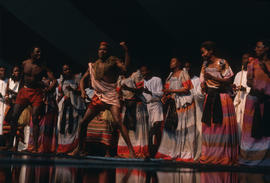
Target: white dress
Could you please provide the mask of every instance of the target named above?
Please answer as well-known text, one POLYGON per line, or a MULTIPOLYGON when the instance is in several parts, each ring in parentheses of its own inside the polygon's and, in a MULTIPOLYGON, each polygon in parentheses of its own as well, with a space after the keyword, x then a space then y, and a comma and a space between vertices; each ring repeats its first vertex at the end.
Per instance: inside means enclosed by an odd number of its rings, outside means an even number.
POLYGON ((242 71, 238 72, 234 80, 234 84, 237 86, 241 86, 241 85, 246 88, 246 91, 238 91, 233 103, 234 103, 236 116, 237 120, 238 127, 239 133, 239 137, 241 137, 242 126, 243 122, 244 112, 245 108, 246 98, 250 90, 250 87, 247 86, 247 71, 244 71, 244 69, 242 74, 242 71), (241 78, 241 73, 242 75, 242 81, 240 84, 241 78))
POLYGON ((4 80, 0 80, 0 91, 1 95, 0 100, 0 135, 3 135, 3 123, 5 115, 6 105, 4 101, 4 99, 6 92, 7 82, 8 80, 6 79, 4 80))

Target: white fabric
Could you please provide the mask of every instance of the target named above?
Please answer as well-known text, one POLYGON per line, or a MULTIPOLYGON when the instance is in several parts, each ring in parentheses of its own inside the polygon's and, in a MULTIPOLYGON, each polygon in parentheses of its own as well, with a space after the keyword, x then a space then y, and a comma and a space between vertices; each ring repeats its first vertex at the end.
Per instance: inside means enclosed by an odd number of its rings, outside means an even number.
POLYGON ((6 79, 4 80, 0 80, 0 92, 2 96, 1 95, 0 102, 0 135, 3 135, 3 124, 6 107, 6 104, 4 103, 4 99, 6 92, 7 82, 8 80, 6 79))
POLYGON ((163 113, 162 104, 160 100, 163 95, 163 89, 162 80, 158 77, 152 77, 149 81, 144 80, 144 88, 147 88, 151 93, 152 91, 152 95, 148 94, 144 92, 143 95, 145 98, 147 102, 147 107, 149 118, 149 123, 150 127, 155 123, 153 122, 162 121, 163 121, 163 113))
POLYGON ((201 121, 203 109, 203 105, 205 97, 204 93, 203 95, 201 89, 201 85, 200 78, 196 76, 193 76, 193 78, 191 78, 192 86, 193 84, 193 89, 191 89, 191 92, 194 98, 196 111, 196 124, 197 132, 199 133, 197 139, 197 151, 195 157, 195 159, 198 159, 200 157, 201 151, 201 141, 202 129, 202 125, 201 121))
POLYGON ((24 142, 19 141, 18 146, 18 151, 22 151, 27 149, 28 147, 29 140, 30 136, 30 126, 28 125, 27 124, 24 128, 24 142))
POLYGON ((9 89, 17 93, 18 93, 19 89, 20 82, 19 81, 15 81, 10 78, 9 79, 8 83, 9 81, 9 89))
MULTIPOLYGON (((172 77, 173 73, 173 72, 170 73, 168 79, 167 77, 167 81, 170 80, 170 84, 169 89, 179 89, 183 88, 182 83, 182 81, 188 79, 184 77, 188 75, 187 71, 185 71, 183 70, 180 74, 178 78, 176 77, 172 77)), ((193 96, 189 94, 185 94, 173 93, 173 97, 175 100, 176 108, 178 109, 182 107, 184 107, 188 104, 191 104, 193 101, 193 96)))
POLYGON ((241 135, 243 120, 245 107, 246 99, 247 96, 250 91, 250 87, 247 86, 247 71, 243 71, 245 70, 238 72, 234 80, 234 83, 237 87, 242 86, 246 88, 246 91, 238 91, 235 97, 234 102, 235 109, 237 121, 239 133, 239 137, 241 137, 241 135), (242 81, 240 84, 241 76, 242 74, 242 81))

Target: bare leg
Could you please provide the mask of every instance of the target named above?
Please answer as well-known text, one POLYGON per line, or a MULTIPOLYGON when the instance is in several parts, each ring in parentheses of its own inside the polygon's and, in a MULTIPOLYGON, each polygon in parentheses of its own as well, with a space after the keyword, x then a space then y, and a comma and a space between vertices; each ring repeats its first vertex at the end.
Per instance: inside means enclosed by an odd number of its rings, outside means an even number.
POLYGON ((120 119, 120 108, 116 106, 111 105, 110 110, 112 114, 114 121, 114 122, 120 130, 120 132, 126 143, 128 147, 130 153, 130 157, 133 158, 137 157, 136 156, 133 148, 131 144, 127 129, 126 128, 120 119))
POLYGON ((86 137, 87 129, 89 122, 97 115, 99 111, 97 110, 92 110, 88 108, 84 115, 83 119, 79 122, 79 126, 78 130, 79 136, 79 143, 77 147, 75 148, 73 152, 69 153, 69 155, 75 155, 79 153, 79 151, 82 151, 82 147, 85 137, 86 137))
POLYGON ((39 117, 41 113, 42 109, 42 105, 38 106, 33 106, 32 111, 32 116, 33 128, 33 132, 34 148, 34 152, 38 152, 38 146, 39 130, 40 130, 39 127, 39 117))
POLYGON ((14 150, 12 151, 16 150, 13 148, 14 137, 16 136, 17 130, 18 120, 22 112, 26 107, 26 105, 16 104, 15 103, 13 110, 11 119, 10 123, 11 127, 11 131, 10 135, 8 139, 7 145, 7 149, 14 150))
POLYGON ((152 128, 150 129, 149 134, 148 146, 150 157, 154 157, 157 152, 161 142, 161 135, 162 137, 161 128, 161 123, 163 122, 159 121, 154 123, 152 128))

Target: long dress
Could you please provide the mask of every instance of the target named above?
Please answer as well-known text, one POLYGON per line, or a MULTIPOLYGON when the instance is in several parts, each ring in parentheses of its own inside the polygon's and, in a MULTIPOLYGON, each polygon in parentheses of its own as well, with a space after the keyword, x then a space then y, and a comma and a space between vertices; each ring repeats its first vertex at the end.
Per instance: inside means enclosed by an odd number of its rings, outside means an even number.
POLYGON ((201 121, 203 109, 203 105, 205 97, 205 96, 206 95, 202 94, 202 90, 201 85, 200 78, 196 76, 193 76, 191 79, 191 80, 193 87, 190 91, 194 98, 196 111, 196 128, 198 133, 196 134, 197 142, 197 149, 195 157, 195 160, 199 159, 201 154, 201 144, 202 130, 202 126, 201 121))
POLYGON ((238 134, 236 117, 233 102, 229 94, 229 88, 225 87, 222 88, 221 84, 213 80, 204 80, 204 74, 207 72, 217 77, 224 78, 230 78, 234 75, 226 60, 220 59, 213 68, 208 67, 205 61, 202 67, 201 76, 201 82, 206 82, 208 88, 204 104, 204 108, 202 120, 202 148, 201 152, 200 163, 219 164, 229 165, 237 163, 238 159, 238 134), (208 97, 210 102, 212 101, 214 103, 209 103, 210 107, 209 106, 207 101, 208 97), (204 114, 206 119, 208 119, 204 121, 204 114), (206 106, 209 107, 207 110, 206 106), (215 100, 213 101, 213 96, 215 100))
MULTIPOLYGON (((174 132, 164 129, 162 138, 161 142, 156 158, 175 159, 181 161, 194 161, 197 149, 197 134, 196 123, 195 108, 195 104, 193 96, 189 93, 190 94, 172 94, 175 101, 176 106, 176 110, 178 118, 178 123, 177 128, 174 132)), ((173 77, 171 73, 167 79, 165 86, 169 89, 180 89, 183 87, 189 90, 193 88, 189 75, 186 71, 181 71, 179 77, 173 77)))
MULTIPOLYGON (((136 121, 135 130, 133 130, 129 129, 129 137, 134 150, 137 157, 146 157, 148 154, 148 134, 149 130, 148 121, 148 115, 147 111, 146 104, 142 102, 143 101, 138 99, 144 96, 138 96, 134 97, 134 93, 128 91, 122 90, 124 100, 134 100, 135 104, 135 110, 132 112, 135 112, 136 121)), ((124 84, 129 87, 132 88, 138 88, 143 87, 143 81, 141 77, 141 75, 139 71, 138 71, 134 73, 128 78, 122 79, 119 83, 120 87, 124 84)), ((129 151, 127 146, 122 136, 123 135, 120 135, 118 143, 118 147, 117 152, 119 156, 124 157, 128 157, 129 155, 129 151)), ((126 106, 124 106, 122 112, 122 120, 124 120, 124 116, 126 115, 126 106)))
POLYGON ((58 138, 58 143, 57 152, 60 153, 67 153, 72 151, 78 144, 78 126, 79 120, 81 120, 84 114, 85 109, 85 105, 84 102, 78 93, 74 91, 79 89, 79 83, 81 76, 79 75, 75 75, 73 79, 69 80, 63 80, 65 79, 61 76, 58 80, 59 85, 57 89, 58 96, 60 100, 58 103, 58 108, 59 112, 57 124, 58 138), (69 91, 66 86, 70 86, 74 90, 73 91, 69 91))
POLYGON ((244 70, 237 73, 235 78, 234 80, 234 84, 237 86, 242 86, 246 88, 246 91, 238 91, 235 97, 234 102, 235 109, 237 122, 238 126, 239 134, 239 143, 241 140, 241 135, 243 122, 244 112, 245 108, 246 98, 250 90, 250 87, 247 86, 247 71, 244 70))
POLYGON ((0 80, 0 95, 1 93, 0 100, 0 135, 3 135, 3 126, 5 114, 6 107, 6 103, 5 103, 4 99, 6 92, 7 82, 8 80, 6 79, 2 80, 1 78, 0 80))
POLYGON ((242 134, 240 150, 240 164, 266 166, 270 166, 270 146, 269 125, 269 115, 268 116, 268 120, 263 123, 261 120, 256 120, 256 109, 258 109, 258 113, 262 115, 263 117, 269 114, 269 106, 270 98, 269 100, 270 92, 270 79, 265 72, 270 71, 270 62, 265 63, 267 71, 264 71, 260 65, 259 60, 255 59, 249 63, 248 68, 247 78, 252 84, 251 90, 246 99, 246 102, 242 130, 242 134), (264 92, 256 95, 256 91, 262 91, 264 92), (257 126, 258 123, 261 123, 261 125, 257 126), (258 132, 259 134, 260 137, 258 137, 258 132))

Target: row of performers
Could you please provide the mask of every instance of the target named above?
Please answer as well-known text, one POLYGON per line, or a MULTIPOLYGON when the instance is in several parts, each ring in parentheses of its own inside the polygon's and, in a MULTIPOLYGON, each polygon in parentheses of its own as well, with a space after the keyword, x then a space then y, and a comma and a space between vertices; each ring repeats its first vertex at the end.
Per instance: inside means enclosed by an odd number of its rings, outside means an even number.
POLYGON ((33 48, 30 59, 25 61, 23 65, 24 83, 20 90, 20 67, 14 67, 12 77, 6 81, 4 76, 5 68, 0 68, 1 106, 1 128, 0 134, 4 135, 7 149, 14 149, 48 153, 54 152, 61 153, 67 153, 71 155, 84 154, 88 151, 101 151, 106 156, 137 157, 141 158, 152 157, 179 161, 229 165, 240 164, 270 166, 270 148, 269 115, 266 111, 269 107, 270 83, 270 55, 269 46, 266 41, 258 41, 255 48, 256 58, 247 54, 243 55, 242 69, 235 77, 227 61, 216 56, 216 48, 215 43, 208 41, 201 45, 202 56, 204 60, 199 78, 193 74, 190 63, 185 63, 183 69, 178 58, 172 58, 170 62, 171 72, 163 86, 161 78, 153 75, 149 66, 143 66, 135 72, 129 75, 119 75, 128 69, 129 61, 128 49, 125 43, 121 43, 125 51, 125 61, 123 62, 116 57, 110 56, 109 44, 101 42, 98 51, 98 60, 93 63, 89 63, 89 69, 83 76, 72 74, 69 64, 63 65, 63 71, 61 77, 56 81, 48 69, 46 77, 41 77, 43 69, 39 62, 41 50, 37 47, 33 48), (43 90, 34 86, 41 80, 43 90), (233 101, 232 94, 236 94, 233 101), (90 147, 86 142, 91 142, 90 147), (98 144, 103 146, 93 147, 98 144), (18 93, 17 97, 13 97, 18 93))

